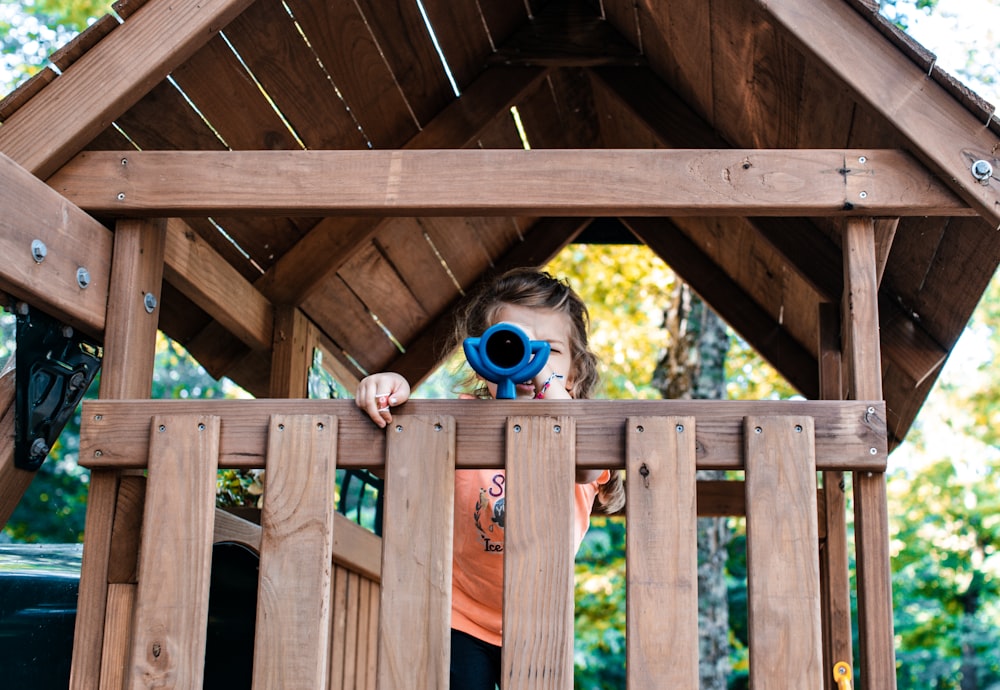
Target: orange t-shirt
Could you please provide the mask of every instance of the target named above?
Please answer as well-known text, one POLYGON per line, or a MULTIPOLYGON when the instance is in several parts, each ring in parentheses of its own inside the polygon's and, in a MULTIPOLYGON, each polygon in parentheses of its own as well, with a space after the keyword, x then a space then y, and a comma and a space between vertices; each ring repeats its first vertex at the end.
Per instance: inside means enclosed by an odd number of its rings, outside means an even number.
MULTIPOLYGON (((455 496, 452 607, 452 627, 496 646, 501 646, 502 630, 503 559, 505 504, 505 475, 503 470, 457 470, 456 475, 455 496)), ((578 549, 589 526, 590 513, 599 485, 609 481, 610 471, 605 471, 597 481, 586 484, 576 484, 574 519, 575 548, 578 549)))

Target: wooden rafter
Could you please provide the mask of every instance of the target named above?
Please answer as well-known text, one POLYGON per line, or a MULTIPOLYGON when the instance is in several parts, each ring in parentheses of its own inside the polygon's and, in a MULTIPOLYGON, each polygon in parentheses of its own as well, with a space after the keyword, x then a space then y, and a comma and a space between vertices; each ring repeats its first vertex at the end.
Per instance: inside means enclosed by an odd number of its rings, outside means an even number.
POLYGON ((38 177, 45 179, 148 92, 151 86, 162 80, 250 4, 250 0, 150 0, 137 12, 88 51, 8 119, 0 130, 0 150, 38 177))

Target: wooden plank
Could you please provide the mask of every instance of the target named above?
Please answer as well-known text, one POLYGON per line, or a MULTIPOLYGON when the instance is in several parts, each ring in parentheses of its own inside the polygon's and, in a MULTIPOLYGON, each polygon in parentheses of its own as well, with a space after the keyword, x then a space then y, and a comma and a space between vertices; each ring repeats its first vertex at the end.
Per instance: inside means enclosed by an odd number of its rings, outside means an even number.
POLYGON ((105 227, 42 183, 8 157, 0 153, 0 205, 5 210, 0 216, 0 288, 17 300, 23 300, 91 335, 100 335, 104 329, 111 263, 112 235, 105 227), (77 278, 78 267, 86 267, 91 282, 85 290, 80 287, 77 278), (45 245, 45 257, 40 261, 33 259, 32 244, 36 239, 45 245))
POLYGON ((0 529, 7 524, 8 520, 20 501, 36 473, 18 468, 14 464, 15 412, 15 369, 12 367, 0 373, 0 529))
POLYGON ((133 637, 127 678, 128 688, 149 687, 165 684, 194 688, 203 681, 207 628, 213 527, 220 419, 212 416, 178 415, 154 417, 150 429, 149 483, 143 523, 133 637))
POLYGON ((325 325, 325 334, 331 339, 367 373, 379 370, 379 363, 389 360, 399 352, 398 348, 374 319, 365 305, 338 276, 327 283, 322 294, 313 293, 302 302, 300 309, 315 323, 325 325))
MULTIPOLYGON (((121 630, 125 639, 132 639, 134 611, 137 587, 135 583, 110 583, 108 589, 108 600, 105 625, 105 630, 121 630)), ((102 653, 100 687, 106 689, 116 689, 124 688, 128 671, 129 649, 118 646, 106 646, 102 653)))
POLYGON ((573 417, 513 416, 506 423, 506 517, 505 521, 502 678, 505 690, 567 690, 573 687, 574 541, 574 459, 577 442, 573 417))
MULTIPOLYGON (((820 546, 821 589, 823 621, 824 668, 832 668, 835 663, 843 661, 853 668, 852 627, 850 592, 849 554, 846 522, 847 510, 843 472, 829 471, 822 474, 823 516, 826 529, 825 539, 820 546)), ((820 394, 822 399, 842 399, 842 386, 843 378, 840 342, 840 319, 837 307, 831 303, 822 303, 819 308, 820 394)), ((832 674, 824 674, 824 687, 828 690, 837 690, 832 674)))
POLYGON ((171 76, 185 94, 195 105, 229 147, 239 150, 294 149, 302 147, 256 85, 222 36, 215 36, 189 59, 173 71, 171 76))
POLYGON ((321 63, 330 76, 365 136, 375 148, 397 148, 418 132, 418 126, 364 18, 356 4, 352 2, 308 2, 304 0, 290 0, 287 4, 321 63))
MULTIPOLYGON (((416 335, 428 319, 428 315, 400 277, 396 270, 374 244, 366 243, 357 249, 338 273, 348 287, 378 319, 378 323, 405 347, 416 335)), ((321 292, 313 296, 313 301, 321 297, 321 292)))
POLYGON ((357 668, 356 664, 358 655, 357 644, 357 631, 359 623, 359 607, 358 592, 360 588, 360 579, 358 575, 351 572, 348 576, 348 591, 345 634, 344 643, 343 688, 348 689, 356 687, 357 668))
POLYGON ((324 688, 327 682, 330 623, 331 563, 332 556, 337 424, 335 418, 325 415, 293 415, 273 414, 268 425, 267 485, 261 517, 263 533, 261 546, 253 671, 253 688, 324 688))
POLYGON ((919 158, 994 227, 1000 227, 1000 184, 981 185, 971 174, 970 165, 977 159, 991 160, 996 171, 1000 165, 996 153, 1000 147, 1000 138, 940 85, 928 78, 926 72, 899 50, 848 4, 837 0, 803 3, 790 0, 766 3, 765 11, 784 27, 806 53, 825 63, 861 98, 897 127, 906 138, 919 158), (865 65, 878 64, 879 70, 859 68, 861 59, 865 65), (838 31, 829 31, 832 26, 840 27, 838 31))
MULTIPOLYGON (((391 424, 386 445, 386 485, 384 497, 383 559, 377 675, 378 687, 388 689, 444 688, 449 684, 452 559, 456 420, 446 416, 423 416, 397 415, 391 424)), ((365 636, 360 634, 359 647, 367 648, 365 636)), ((368 662, 359 660, 361 667, 368 662)))
POLYGON ((275 329, 275 341, 272 350, 272 360, 270 386, 270 396, 277 398, 308 398, 308 384, 309 372, 313 359, 313 343, 316 338, 315 328, 298 309, 291 307, 282 307, 276 310, 275 329))
POLYGON ((368 651, 365 669, 365 676, 366 682, 361 686, 363 690, 377 690, 377 656, 379 632, 379 621, 381 614, 380 600, 381 589, 374 581, 363 579, 369 603, 369 613, 368 636, 367 640, 362 640, 361 644, 365 645, 368 651))
MULTIPOLYGON (((695 416, 698 420, 698 469, 742 469, 742 418, 747 415, 805 415, 815 418, 817 464, 820 469, 885 470, 886 459, 883 401, 712 401, 578 400, 565 402, 535 401, 532 408, 534 414, 554 416, 570 415, 575 418, 578 437, 577 466, 592 469, 624 468, 624 424, 629 416, 695 416)), ((340 467, 383 467, 386 436, 357 408, 353 400, 254 400, 132 400, 125 403, 98 400, 83 402, 85 424, 80 436, 80 464, 89 467, 142 467, 148 450, 145 432, 151 415, 179 408, 224 417, 220 467, 257 468, 264 466, 267 416, 272 413, 335 415, 339 420, 340 467)), ((506 416, 524 414, 520 401, 411 400, 393 413, 453 416, 457 423, 457 468, 501 468, 505 464, 502 453, 506 416)))
POLYGON ((175 3, 170 0, 151 0, 140 10, 91 49, 44 89, 5 121, 0 136, 0 150, 39 178, 45 179, 147 92, 150 84, 158 82, 206 42, 223 26, 250 5, 250 0, 213 0, 175 3), (72 124, 67 125, 66 113, 67 103, 73 110, 72 124), (115 80, 108 80, 107 74, 119 75, 115 80))
POLYGON ((172 218, 167 221, 164 257, 164 277, 227 330, 253 349, 267 351, 272 346, 274 310, 270 301, 265 297, 206 242, 180 219, 172 218))
POLYGON ((627 421, 627 475, 633 479, 625 484, 628 493, 626 507, 628 524, 626 552, 628 580, 627 585, 627 663, 629 687, 654 689, 661 687, 694 688, 698 686, 698 546, 697 542, 695 417, 634 417, 627 421))
POLYGON ((438 114, 455 96, 417 3, 389 3, 379 0, 358 0, 357 4, 365 18, 408 104, 420 126, 424 126, 435 118, 438 114))
POLYGON ((14 368, 12 367, 0 374, 0 437, 7 441, 0 446, 0 530, 4 527, 34 478, 36 473, 14 466, 14 418, 15 414, 14 393, 14 368))
POLYGON ((333 690, 343 690, 343 671, 345 662, 344 643, 346 628, 347 604, 347 584, 349 571, 343 567, 335 566, 332 573, 333 585, 331 595, 331 618, 329 668, 329 680, 328 689, 333 690))
POLYGON ((367 142, 313 51, 302 38, 300 32, 280 0, 257 0, 225 27, 225 34, 265 92, 289 123, 305 147, 318 149, 367 148, 367 142))
MULTIPOLYGON (((887 491, 885 472, 855 472, 852 484, 854 495, 860 661, 860 675, 873 687, 896 688, 887 491)), ((848 220, 843 232, 844 284, 842 327, 849 381, 849 395, 855 398, 870 395, 877 399, 882 396, 881 366, 878 339, 879 323, 878 319, 874 225, 870 218, 848 220)))
POLYGON ((602 150, 508 151, 504 150, 183 152, 145 151, 130 153, 127 171, 122 171, 121 154, 113 152, 82 152, 50 181, 55 189, 85 210, 111 214, 190 216, 224 214, 334 215, 338 214, 419 215, 610 215, 662 216, 735 215, 967 215, 973 213, 905 153, 893 150, 602 150), (863 170, 846 170, 844 162, 864 156, 868 161, 863 170))
MULTIPOLYGON (((159 309, 146 310, 144 294, 160 295, 164 239, 162 221, 120 221, 114 235, 114 261, 110 271, 106 339, 100 389, 101 398, 144 398, 150 395, 159 309)), ((85 544, 81 570, 70 683, 71 688, 93 687, 100 680, 102 655, 123 659, 128 654, 129 632, 126 628, 105 629, 109 577, 113 574, 110 567, 112 557, 128 564, 129 578, 137 560, 135 535, 141 530, 142 501, 119 501, 121 477, 118 471, 91 473, 85 529, 85 544)), ((127 480, 134 490, 139 477, 127 480)), ((143 434, 148 438, 148 420, 143 434)))
POLYGON ((766 417, 748 416, 745 424, 746 446, 748 617, 750 645, 750 684, 758 688, 820 688, 823 682, 819 579, 815 457, 813 451, 813 422, 809 417, 766 417))

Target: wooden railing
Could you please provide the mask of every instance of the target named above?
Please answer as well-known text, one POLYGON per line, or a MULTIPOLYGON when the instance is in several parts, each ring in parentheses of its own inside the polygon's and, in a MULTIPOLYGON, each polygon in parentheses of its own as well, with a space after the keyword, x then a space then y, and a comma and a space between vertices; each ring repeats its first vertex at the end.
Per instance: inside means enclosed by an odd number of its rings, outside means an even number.
POLYGON ((97 468, 148 468, 135 589, 121 600, 130 613, 117 619, 129 630, 105 632, 102 677, 124 677, 127 687, 200 687, 203 670, 212 543, 219 535, 245 531, 245 541, 259 545, 260 569, 253 679, 255 688, 447 688, 448 678, 454 471, 466 467, 505 467, 507 472, 503 674, 505 688, 573 688, 573 558, 571 514, 574 467, 627 470, 627 674, 629 689, 698 688, 696 520, 699 505, 696 469, 743 469, 748 548, 751 687, 760 688, 823 688, 834 665, 823 658, 816 480, 818 470, 884 471, 887 453, 883 403, 794 401, 774 402, 585 401, 520 403, 515 401, 411 401, 399 409, 387 430, 379 430, 348 401, 88 401, 83 412, 80 463, 97 468), (355 526, 339 524, 334 514, 334 472, 339 467, 363 467, 385 472, 385 511, 380 574, 370 546, 357 547, 355 526), (266 467, 266 490, 259 532, 215 513, 216 469, 266 467), (357 579, 349 597, 350 571, 358 574, 357 579), (348 634, 348 612, 356 624, 348 634), (380 586, 378 606, 371 592, 380 586))

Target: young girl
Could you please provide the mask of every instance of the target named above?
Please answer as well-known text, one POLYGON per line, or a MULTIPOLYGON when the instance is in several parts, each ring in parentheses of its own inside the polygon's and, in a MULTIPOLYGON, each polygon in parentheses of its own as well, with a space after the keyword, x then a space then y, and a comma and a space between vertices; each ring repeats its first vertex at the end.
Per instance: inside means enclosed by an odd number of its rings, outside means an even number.
MULTIPOLYGON (((503 585, 504 504, 505 477, 503 470, 456 470, 453 570, 451 662, 451 689, 456 690, 492 690, 500 684, 501 620, 503 585)), ((456 322, 455 345, 461 344, 468 336, 479 336, 491 326, 501 322, 517 324, 531 339, 547 341, 552 350, 545 366, 533 380, 516 386, 517 399, 588 399, 598 380, 597 361, 587 344, 589 315, 583 302, 567 283, 535 270, 517 269, 501 276, 476 296, 456 322)), ((615 513, 624 505, 624 490, 620 472, 577 470, 575 497, 575 532, 577 549, 589 525, 589 517, 596 498, 602 512, 615 513)), ((357 388, 356 403, 381 428, 391 421, 391 407, 404 403, 410 397, 410 384, 397 373, 379 373, 364 378, 357 388)), ((461 397, 495 398, 497 385, 472 376, 469 381, 476 382, 475 394, 461 397)))

